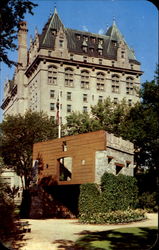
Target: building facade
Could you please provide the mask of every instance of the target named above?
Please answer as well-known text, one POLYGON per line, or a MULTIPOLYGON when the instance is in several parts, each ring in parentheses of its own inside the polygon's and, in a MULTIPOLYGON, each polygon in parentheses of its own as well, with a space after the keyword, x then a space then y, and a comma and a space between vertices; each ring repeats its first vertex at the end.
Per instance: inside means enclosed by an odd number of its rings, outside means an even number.
POLYGON ((116 25, 114 20, 112 25, 105 34, 101 35, 88 32, 75 30, 65 27, 55 9, 54 13, 45 25, 40 35, 36 30, 34 39, 30 39, 30 46, 27 50, 27 26, 26 22, 21 22, 19 26, 18 39, 19 44, 18 51, 18 65, 12 80, 7 81, 4 88, 4 98, 1 107, 4 111, 4 116, 7 114, 15 114, 19 113, 24 114, 26 110, 41 111, 45 112, 54 119, 56 118, 56 104, 58 96, 60 100, 60 116, 63 123, 67 122, 65 117, 73 111, 90 111, 90 107, 96 105, 98 101, 102 101, 108 97, 115 103, 125 98, 128 104, 131 105, 139 100, 138 92, 140 87, 140 77, 143 73, 140 69, 140 63, 135 59, 134 51, 130 49, 116 25))
POLYGON ((133 143, 124 140, 120 138, 101 130, 101 131, 92 132, 88 133, 60 138, 44 142, 40 142, 33 145, 33 167, 35 168, 35 172, 38 173, 36 182, 43 184, 50 185, 72 185, 88 183, 100 183, 101 177, 105 172, 111 173, 115 175, 122 174, 133 176, 134 172, 134 147, 133 143))
POLYGON ((5 184, 5 186, 7 186, 11 188, 12 191, 15 188, 19 188, 19 189, 16 194, 15 193, 14 200, 15 204, 20 205, 22 200, 23 187, 21 178, 19 177, 13 169, 3 169, 3 171, 0 176, 0 179, 1 183, 5 184))

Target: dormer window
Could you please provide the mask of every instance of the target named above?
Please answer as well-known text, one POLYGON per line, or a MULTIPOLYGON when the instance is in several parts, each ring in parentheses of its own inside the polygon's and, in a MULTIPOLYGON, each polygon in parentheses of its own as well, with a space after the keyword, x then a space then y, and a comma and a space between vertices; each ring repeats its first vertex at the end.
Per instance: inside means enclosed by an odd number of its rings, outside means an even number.
POLYGON ((112 41, 113 46, 116 47, 117 46, 117 42, 116 41, 112 41))
POLYGON ((102 49, 98 49, 98 53, 99 55, 103 55, 103 50, 102 49))
POLYGON ((125 52, 123 51, 121 51, 121 58, 125 58, 125 52))
POLYGON ((79 41, 81 37, 80 34, 76 34, 76 37, 79 41))
POLYGON ((52 29, 52 31, 51 31, 53 35, 56 35, 57 34, 57 30, 56 29, 52 29))
POLYGON ((82 46, 83 52, 87 53, 88 49, 86 46, 82 46))
POLYGON ((88 41, 88 37, 87 36, 83 36, 85 42, 86 41, 87 42, 88 41))
POLYGON ((90 48, 90 52, 93 53, 94 52, 94 48, 90 48))
POLYGON ((60 39, 59 42, 59 47, 62 48, 64 44, 64 41, 60 39))
POLYGON ((99 42, 102 46, 103 43, 103 39, 98 39, 99 42))
POLYGON ((91 42, 94 43, 95 43, 96 40, 95 37, 91 37, 91 42))

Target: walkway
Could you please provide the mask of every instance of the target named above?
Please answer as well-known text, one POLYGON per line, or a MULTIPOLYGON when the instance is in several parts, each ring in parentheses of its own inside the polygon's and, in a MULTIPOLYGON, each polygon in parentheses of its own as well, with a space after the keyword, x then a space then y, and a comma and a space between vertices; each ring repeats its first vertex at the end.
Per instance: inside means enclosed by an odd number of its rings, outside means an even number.
MULTIPOLYGON (((108 230, 125 227, 141 227, 158 226, 158 215, 156 214, 149 214, 147 215, 148 219, 142 222, 136 222, 128 224, 122 225, 87 225, 78 223, 78 220, 74 219, 53 219, 39 220, 35 220, 29 219, 28 222, 30 223, 31 229, 31 233, 26 233, 24 239, 25 239, 24 246, 19 249, 24 250, 48 250, 65 249, 67 248, 59 248, 58 246, 60 242, 64 242, 69 244, 73 241, 77 240, 82 234, 86 233, 86 231, 92 232, 99 231, 108 230)), ((72 249, 70 248, 72 247, 68 248, 67 249, 72 249)))

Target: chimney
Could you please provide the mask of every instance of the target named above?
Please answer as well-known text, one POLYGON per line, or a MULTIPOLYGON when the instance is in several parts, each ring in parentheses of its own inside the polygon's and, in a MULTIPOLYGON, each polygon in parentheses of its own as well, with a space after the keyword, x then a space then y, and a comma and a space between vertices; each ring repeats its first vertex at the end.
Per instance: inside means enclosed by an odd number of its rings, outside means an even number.
POLYGON ((18 38, 18 63, 20 67, 25 68, 27 65, 27 31, 28 33, 27 27, 27 23, 24 21, 23 21, 19 23, 18 38))

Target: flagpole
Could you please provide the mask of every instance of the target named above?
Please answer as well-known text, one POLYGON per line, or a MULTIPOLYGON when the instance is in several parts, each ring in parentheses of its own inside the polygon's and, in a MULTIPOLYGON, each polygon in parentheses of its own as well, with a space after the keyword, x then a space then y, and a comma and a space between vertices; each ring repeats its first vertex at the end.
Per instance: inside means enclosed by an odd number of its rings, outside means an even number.
POLYGON ((60 102, 61 104, 60 95, 60 90, 58 94, 59 104, 59 110, 58 123, 58 138, 61 138, 61 122, 60 117, 61 113, 60 110, 61 112, 60 107, 60 102))

